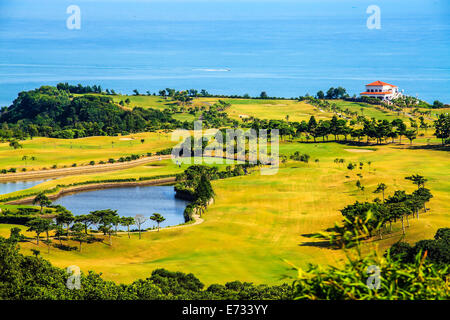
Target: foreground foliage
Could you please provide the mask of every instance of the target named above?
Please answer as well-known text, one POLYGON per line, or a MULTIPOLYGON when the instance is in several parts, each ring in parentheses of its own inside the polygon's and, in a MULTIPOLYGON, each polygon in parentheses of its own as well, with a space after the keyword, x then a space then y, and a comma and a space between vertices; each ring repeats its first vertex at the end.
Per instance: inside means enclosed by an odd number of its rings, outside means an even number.
MULTIPOLYGON (((69 275, 65 270, 53 266, 39 255, 39 250, 34 250, 35 256, 25 256, 20 253, 18 243, 22 239, 15 228, 8 239, 0 237, 0 299, 27 300, 55 299, 60 300, 163 300, 180 299, 197 300, 210 299, 247 300, 326 299, 330 300, 341 299, 449 299, 448 264, 432 264, 427 257, 427 252, 420 251, 411 262, 389 252, 384 256, 373 253, 363 258, 359 250, 356 257, 349 257, 349 262, 341 268, 310 265, 306 271, 298 269, 298 279, 292 284, 285 284, 277 286, 257 285, 235 281, 224 285, 214 284, 206 288, 202 282, 192 274, 187 274, 159 269, 153 271, 150 277, 144 280, 138 280, 128 285, 118 284, 102 279, 101 275, 91 271, 87 274, 80 273, 80 289, 69 289, 66 283, 72 284, 73 275, 69 275), (367 269, 372 266, 378 267, 380 283, 379 289, 369 288, 367 279, 371 276, 367 269)), ((449 247, 448 236, 449 229, 441 229, 435 237, 447 242, 444 246, 449 247)))

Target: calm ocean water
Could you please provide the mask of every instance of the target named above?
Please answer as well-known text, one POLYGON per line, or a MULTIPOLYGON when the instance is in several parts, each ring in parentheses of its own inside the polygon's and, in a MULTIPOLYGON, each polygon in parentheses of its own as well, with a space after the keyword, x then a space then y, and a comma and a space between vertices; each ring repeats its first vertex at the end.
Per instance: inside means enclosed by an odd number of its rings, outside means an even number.
POLYGON ((290 97, 302 95, 335 86, 345 86, 350 94, 358 94, 366 83, 376 80, 383 80, 397 85, 407 93, 431 102, 436 99, 450 103, 450 0, 431 0, 389 1, 384 0, 288 1, 241 1, 109 0, 53 0, 49 1, 19 0, 10 1, 0 0, 0 106, 9 105, 19 91, 32 89, 44 84, 63 82, 101 85, 123 93, 131 93, 133 89, 155 92, 162 88, 171 87, 179 89, 202 88, 217 94, 246 94, 257 95, 262 91, 267 91, 269 95, 290 97), (81 30, 66 29, 66 8, 73 3, 81 8, 81 30), (381 12, 381 30, 369 30, 366 25, 368 5, 379 5, 381 12))

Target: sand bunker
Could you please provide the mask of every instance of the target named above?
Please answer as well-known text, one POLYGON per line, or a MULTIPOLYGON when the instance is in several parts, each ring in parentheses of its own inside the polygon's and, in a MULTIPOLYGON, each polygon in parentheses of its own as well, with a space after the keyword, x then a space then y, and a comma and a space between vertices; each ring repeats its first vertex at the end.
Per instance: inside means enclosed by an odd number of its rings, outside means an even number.
POLYGON ((127 141, 136 140, 133 138, 121 138, 119 140, 123 141, 127 141))
POLYGON ((363 153, 374 152, 373 150, 363 149, 345 149, 345 151, 356 153, 363 153))

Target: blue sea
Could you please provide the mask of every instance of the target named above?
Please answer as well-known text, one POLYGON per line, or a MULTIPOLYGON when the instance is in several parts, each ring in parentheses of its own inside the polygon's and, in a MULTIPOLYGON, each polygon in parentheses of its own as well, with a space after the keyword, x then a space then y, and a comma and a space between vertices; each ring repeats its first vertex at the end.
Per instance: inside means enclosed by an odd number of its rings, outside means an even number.
POLYGON ((257 1, 213 0, 39 0, 0 0, 0 106, 10 105, 20 91, 60 82, 88 85, 98 84, 125 94, 134 90, 155 92, 166 87, 181 89, 204 89, 215 94, 244 94, 257 95, 264 90, 271 96, 295 97, 342 85, 351 95, 361 93, 366 83, 379 80, 397 85, 406 93, 431 102, 437 99, 450 104, 450 0, 369 0, 302 1, 274 0, 257 1), (65 23, 69 16, 66 12, 68 5, 78 5, 81 13, 81 29, 69 30, 65 23), (368 29, 366 22, 370 15, 366 11, 369 5, 377 5, 380 9, 381 29, 368 29))

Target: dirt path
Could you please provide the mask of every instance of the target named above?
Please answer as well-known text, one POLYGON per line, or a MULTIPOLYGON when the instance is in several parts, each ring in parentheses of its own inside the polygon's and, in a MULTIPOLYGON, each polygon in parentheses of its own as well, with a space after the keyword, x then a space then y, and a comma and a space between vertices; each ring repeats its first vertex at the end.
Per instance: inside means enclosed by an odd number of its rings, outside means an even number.
POLYGON ((49 178, 81 174, 96 173, 119 170, 130 168, 157 161, 170 159, 172 155, 164 155, 162 156, 155 156, 138 159, 133 161, 109 164, 103 164, 91 166, 74 167, 66 168, 44 170, 24 172, 0 175, 0 182, 18 181, 45 178, 49 178))

